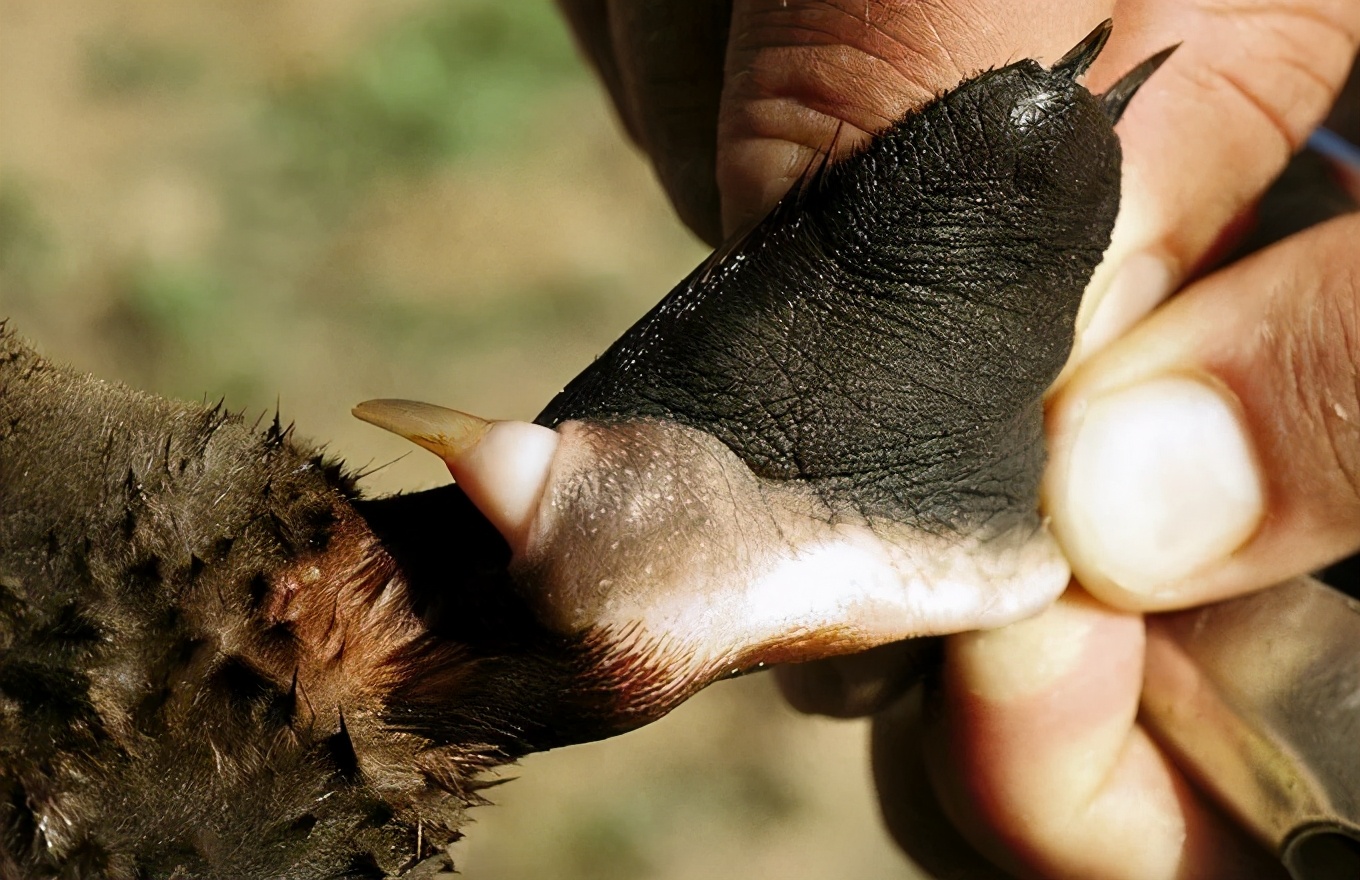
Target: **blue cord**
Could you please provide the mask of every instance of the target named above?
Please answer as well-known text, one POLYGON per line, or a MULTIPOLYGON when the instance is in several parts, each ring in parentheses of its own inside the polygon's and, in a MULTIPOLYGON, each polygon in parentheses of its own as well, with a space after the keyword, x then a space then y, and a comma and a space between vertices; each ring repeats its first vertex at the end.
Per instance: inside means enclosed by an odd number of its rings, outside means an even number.
POLYGON ((1326 157, 1342 163, 1360 171, 1360 147, 1327 128, 1317 128, 1308 140, 1307 147, 1326 157))

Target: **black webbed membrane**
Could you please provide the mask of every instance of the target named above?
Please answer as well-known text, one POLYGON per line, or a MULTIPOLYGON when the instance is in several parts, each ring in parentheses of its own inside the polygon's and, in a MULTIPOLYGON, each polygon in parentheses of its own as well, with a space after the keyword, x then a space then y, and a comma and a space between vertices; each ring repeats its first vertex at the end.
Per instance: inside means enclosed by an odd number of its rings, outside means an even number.
POLYGON ((1051 70, 1029 60, 981 74, 903 118, 854 157, 813 171, 753 231, 717 251, 555 398, 536 421, 559 434, 538 507, 513 545, 513 579, 544 622, 563 634, 589 633, 618 657, 651 669, 644 701, 659 710, 719 675, 775 660, 811 659, 909 637, 1000 625, 1038 611, 1064 590, 1069 571, 1037 510, 1037 489, 1044 458, 1041 399, 1070 352, 1079 299, 1110 238, 1119 200, 1120 150, 1105 103, 1075 82, 1104 42, 1105 24, 1051 70))

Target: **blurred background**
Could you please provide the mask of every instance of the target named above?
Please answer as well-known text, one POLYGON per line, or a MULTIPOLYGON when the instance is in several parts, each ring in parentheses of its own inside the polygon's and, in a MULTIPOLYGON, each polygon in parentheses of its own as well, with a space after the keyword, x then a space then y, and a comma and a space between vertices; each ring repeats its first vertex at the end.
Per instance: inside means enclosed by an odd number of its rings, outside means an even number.
MULTIPOLYGON (((706 250, 676 222, 642 159, 628 146, 547 0, 0 0, 0 314, 53 359, 163 395, 226 402, 251 414, 279 408, 299 431, 370 474, 364 484, 372 494, 428 487, 448 480, 437 460, 349 417, 354 402, 380 396, 415 397, 499 418, 531 418, 554 393, 702 258, 706 250)), ((498 805, 479 810, 455 856, 466 877, 631 880, 638 878, 877 878, 918 876, 881 831, 869 786, 864 725, 798 717, 778 702, 770 682, 758 676, 714 687, 660 723, 616 740, 533 757, 504 775, 521 778, 491 792, 498 805)))

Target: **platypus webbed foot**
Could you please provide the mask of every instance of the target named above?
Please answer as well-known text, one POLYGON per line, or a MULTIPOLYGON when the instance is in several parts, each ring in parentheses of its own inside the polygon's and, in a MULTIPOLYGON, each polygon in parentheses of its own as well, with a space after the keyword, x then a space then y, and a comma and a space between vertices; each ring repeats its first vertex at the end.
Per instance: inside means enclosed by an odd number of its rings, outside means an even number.
MULTIPOLYGON (((1069 571, 1036 508, 1044 454, 1041 400, 1069 354, 1079 299, 1109 240, 1119 201, 1120 151, 1112 123, 1163 56, 1149 60, 1102 98, 1076 83, 1109 36, 1107 22, 1049 70, 1030 59, 978 75, 891 126, 856 156, 814 171, 753 230, 717 251, 559 394, 536 420, 540 428, 515 427, 535 451, 523 457, 509 450, 512 428, 498 422, 474 444, 437 444, 460 485, 494 523, 518 511, 503 533, 512 549, 512 580, 545 626, 566 635, 589 633, 652 682, 626 709, 631 720, 650 718, 717 676, 778 660, 807 660, 909 637, 1004 624, 1042 609, 1066 587, 1069 571)), ((364 404, 358 414, 430 447, 429 434, 461 434, 465 417, 409 402, 364 404)))

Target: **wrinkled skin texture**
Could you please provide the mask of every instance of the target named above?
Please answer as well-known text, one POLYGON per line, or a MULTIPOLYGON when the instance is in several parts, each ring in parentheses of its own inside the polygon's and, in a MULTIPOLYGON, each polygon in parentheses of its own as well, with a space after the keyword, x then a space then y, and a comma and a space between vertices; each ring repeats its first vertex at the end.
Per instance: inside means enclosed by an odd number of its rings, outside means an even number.
POLYGON ((933 529, 971 530, 996 519, 1033 515, 1035 480, 1043 459, 1039 401, 1067 357, 1080 294, 1106 247, 1118 204, 1119 149, 1107 117, 1085 89, 1030 62, 980 76, 887 131, 861 154, 814 174, 772 217, 700 268, 565 390, 539 418, 550 426, 574 419, 613 421, 647 418, 677 422, 713 434, 761 478, 803 483, 838 512, 889 518, 933 529))
POLYGON ((862 150, 834 165, 810 167, 801 185, 755 228, 724 246, 567 387, 538 418, 562 436, 533 533, 511 562, 518 586, 548 624, 567 633, 602 625, 630 637, 624 651, 679 676, 669 693, 683 694, 729 670, 868 647, 898 638, 997 624, 1034 612, 1062 590, 1068 577, 1037 515, 1037 484, 1043 461, 1041 398, 1067 358, 1081 294, 1106 245, 1117 209, 1119 149, 1110 118, 1156 65, 1135 74, 1110 107, 1074 81, 1103 43, 1102 29, 1068 67, 1023 61, 980 75, 899 121, 862 150))

